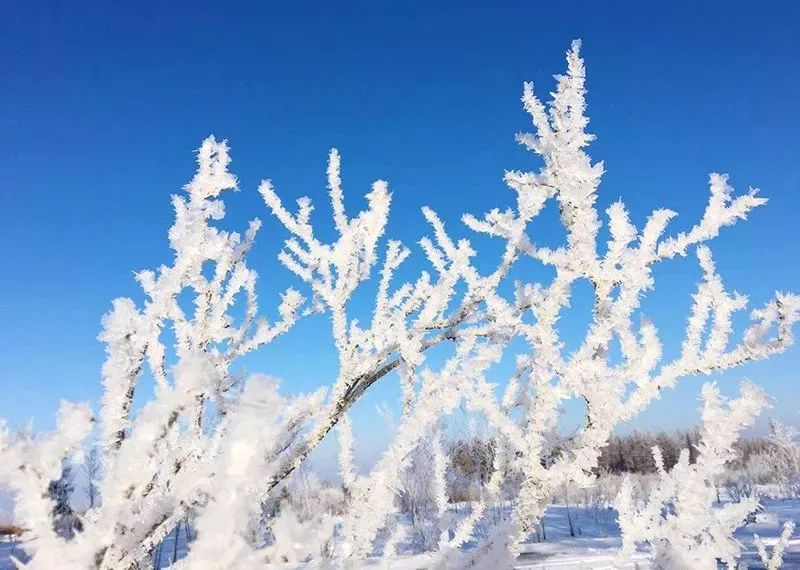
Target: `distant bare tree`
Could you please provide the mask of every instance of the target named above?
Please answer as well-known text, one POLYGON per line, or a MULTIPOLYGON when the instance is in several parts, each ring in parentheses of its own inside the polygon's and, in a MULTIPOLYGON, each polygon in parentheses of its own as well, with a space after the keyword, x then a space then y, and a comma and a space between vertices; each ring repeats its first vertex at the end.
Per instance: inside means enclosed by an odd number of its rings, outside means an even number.
POLYGON ((99 492, 96 484, 101 473, 101 462, 100 455, 97 448, 93 446, 86 455, 83 467, 86 478, 85 492, 88 503, 88 508, 91 509, 97 506, 99 498, 99 492))

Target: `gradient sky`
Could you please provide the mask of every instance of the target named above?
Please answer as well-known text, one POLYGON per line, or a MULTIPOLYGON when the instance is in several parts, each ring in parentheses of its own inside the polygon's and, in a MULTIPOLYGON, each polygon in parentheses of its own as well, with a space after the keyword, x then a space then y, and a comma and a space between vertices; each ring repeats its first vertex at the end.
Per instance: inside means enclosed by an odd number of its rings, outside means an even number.
MULTIPOLYGON (((168 197, 193 175, 193 151, 208 133, 229 140, 242 192, 229 196, 225 227, 243 229, 251 216, 266 220, 250 262, 261 274, 259 291, 265 312, 272 313, 276 291, 296 281, 274 260, 284 234, 260 201, 255 189, 261 178, 272 178, 285 200, 309 194, 318 203, 317 220, 326 224, 324 161, 331 145, 341 149, 347 203, 353 213, 374 178, 388 179, 395 203, 387 234, 412 244, 426 232, 418 207, 432 205, 459 236, 469 235, 456 221, 461 213, 511 205, 512 194, 500 181, 504 169, 534 169, 538 161, 512 141, 514 133, 530 128, 519 101, 523 80, 534 80, 540 97, 553 88, 552 75, 564 69, 563 55, 572 38, 582 38, 587 66, 591 130, 598 135, 590 154, 607 165, 598 203, 602 209, 621 196, 638 224, 656 207, 668 207, 682 214, 673 228, 684 229, 699 218, 707 200, 709 171, 728 172, 738 191, 757 185, 771 202, 711 244, 728 287, 746 293, 760 306, 775 289, 799 291, 800 121, 800 5, 795 2, 372 2, 255 2, 251 4, 191 2, 9 2, 0 21, 0 188, 2 263, 0 273, 0 415, 17 424, 34 417, 37 427, 49 428, 60 398, 97 401, 103 349, 95 338, 113 296, 139 296, 131 273, 169 260, 166 235, 172 216, 168 197)), ((325 318, 318 316, 249 362, 247 368, 282 378, 288 390, 303 390, 330 380, 334 356, 325 318)), ((690 258, 659 268, 657 290, 644 306, 675 351, 699 271, 690 258)), ((726 394, 744 374, 763 384, 777 401, 770 415, 792 419, 800 405, 800 347, 783 356, 723 375, 726 394)), ((689 379, 624 429, 674 427, 696 422, 700 379, 689 379)), ((366 444, 365 458, 380 447, 385 430, 374 405, 394 399, 395 389, 378 386, 356 411, 357 434, 366 444)), ((587 318, 581 299, 564 319, 567 336, 576 342, 587 318)), ((556 245, 562 238, 553 210, 538 227, 537 239, 556 245)))

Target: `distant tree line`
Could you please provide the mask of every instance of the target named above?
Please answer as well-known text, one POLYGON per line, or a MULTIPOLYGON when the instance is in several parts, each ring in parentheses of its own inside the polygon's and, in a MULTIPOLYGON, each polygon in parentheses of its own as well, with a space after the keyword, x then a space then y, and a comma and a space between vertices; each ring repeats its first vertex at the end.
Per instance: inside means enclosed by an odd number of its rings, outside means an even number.
MULTIPOLYGON (((654 473, 656 469, 651 449, 656 445, 660 448, 666 469, 670 469, 676 464, 682 449, 688 449, 690 463, 694 463, 698 454, 697 446, 701 440, 699 428, 680 430, 652 432, 645 430, 637 430, 627 435, 613 435, 602 450, 598 465, 598 472, 613 473, 654 473)), ((490 437, 451 441, 447 447, 450 466, 450 493, 456 500, 464 498, 458 495, 471 495, 475 492, 463 492, 465 488, 485 484, 491 474, 496 444, 490 437)), ((755 436, 738 440, 734 445, 736 457, 729 467, 733 469, 741 469, 754 456, 774 451, 776 445, 767 437, 755 436)), ((551 454, 555 456, 569 443, 565 439, 554 444, 551 454)))
MULTIPOLYGON (((656 445, 660 448, 666 469, 672 468, 677 462, 682 449, 688 449, 690 463, 694 463, 698 454, 697 446, 700 441, 700 431, 696 427, 686 430, 662 431, 655 433, 639 430, 627 435, 615 435, 611 437, 608 444, 602 451, 598 466, 600 471, 615 473, 654 473, 656 469, 651 449, 656 445)), ((738 440, 734 445, 736 456, 730 467, 735 469, 747 464, 751 457, 774 449, 775 445, 768 438, 757 436, 738 440)))

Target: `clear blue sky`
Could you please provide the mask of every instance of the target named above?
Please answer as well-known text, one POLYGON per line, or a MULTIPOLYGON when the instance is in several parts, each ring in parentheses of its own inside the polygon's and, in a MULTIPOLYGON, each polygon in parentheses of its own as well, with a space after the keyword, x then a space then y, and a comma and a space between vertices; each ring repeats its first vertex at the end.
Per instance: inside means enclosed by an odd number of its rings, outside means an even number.
MULTIPOLYGON (((798 257, 800 197, 800 6, 795 2, 368 2, 254 2, 246 7, 232 3, 178 2, 10 2, 0 22, 0 146, 0 243, 4 244, 0 285, 0 414, 16 424, 34 416, 39 427, 48 428, 60 397, 97 401, 102 348, 96 340, 100 318, 116 295, 137 295, 131 272, 169 260, 165 233, 172 219, 169 198, 193 174, 193 150, 207 134, 229 139, 242 192, 229 197, 227 227, 244 228, 247 217, 261 216, 266 221, 250 263, 260 270, 263 305, 292 279, 274 260, 283 236, 254 191, 260 178, 271 177, 284 197, 310 196, 323 201, 325 155, 334 144, 341 150, 349 206, 354 209, 373 178, 386 178, 395 197, 389 234, 412 244, 425 232, 418 207, 428 203, 453 225, 461 212, 507 206, 512 196, 500 181, 504 169, 535 169, 536 160, 513 143, 513 134, 530 126, 519 102, 523 80, 534 80, 540 95, 553 87, 552 74, 563 71, 563 55, 572 38, 582 37, 587 62, 593 158, 607 162, 600 207, 623 196, 638 223, 656 206, 679 210, 678 230, 699 218, 707 198, 707 173, 729 171, 734 187, 758 186, 771 202, 712 244, 729 287, 748 293, 761 305, 775 288, 800 290, 798 257)), ((305 324, 248 366, 284 379, 289 388, 304 389, 329 378, 333 356, 324 318, 305 324)), ((674 347, 688 307, 690 286, 699 277, 693 262, 681 260, 657 272, 662 286, 645 307, 674 347)), ((727 384, 747 373, 779 400, 772 414, 790 418, 800 406, 800 348, 783 357, 726 375, 727 384)), ((672 427, 695 421, 699 379, 667 395, 631 426, 672 427)), ((378 388, 357 412, 364 426, 375 419, 373 404, 393 398, 390 388, 378 388)), ((561 236, 552 220, 543 224, 554 244, 561 236)), ((564 319, 576 334, 585 316, 564 319)))

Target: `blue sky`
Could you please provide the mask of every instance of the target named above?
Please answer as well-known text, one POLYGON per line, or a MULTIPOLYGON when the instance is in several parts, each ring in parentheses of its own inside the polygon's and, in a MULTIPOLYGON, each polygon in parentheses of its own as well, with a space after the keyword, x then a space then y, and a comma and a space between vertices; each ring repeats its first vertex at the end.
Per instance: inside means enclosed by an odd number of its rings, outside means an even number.
MULTIPOLYGON (((283 236, 254 191, 260 178, 272 178, 284 199, 308 194, 323 208, 325 156, 331 145, 340 148, 349 207, 354 211, 372 179, 387 178, 395 199, 388 234, 412 244, 426 231, 418 207, 430 204, 455 228, 459 214, 509 205, 512 195, 500 181, 504 169, 534 169, 538 162, 513 142, 513 134, 530 128, 519 102, 523 80, 534 80, 540 95, 551 89, 571 39, 582 38, 587 63, 593 158, 607 163, 599 203, 602 208, 622 196, 638 223, 654 208, 667 206, 681 213, 676 230, 698 219, 706 202, 708 171, 728 172, 736 189, 758 186, 771 202, 712 244, 728 287, 747 293, 760 305, 774 289, 800 290, 797 219, 800 208, 800 6, 793 2, 602 2, 413 2, 253 2, 250 6, 213 3, 16 2, 7 6, 0 27, 0 147, 0 241, 4 246, 0 286, 1 416, 17 424, 33 416, 38 427, 49 428, 60 398, 97 401, 102 347, 96 340, 100 318, 115 296, 138 295, 131 272, 168 261, 166 233, 172 215, 168 197, 193 175, 193 150, 208 133, 229 140, 242 192, 228 197, 227 227, 242 229, 250 216, 266 219, 250 264, 259 269, 263 306, 294 279, 274 261, 283 236)), ((334 360, 324 318, 304 324, 247 366, 283 378, 287 387, 302 390, 329 378, 334 360)), ((658 271, 661 286, 644 307, 674 347, 688 307, 690 286, 699 276, 693 262, 680 260, 658 271)), ((726 392, 746 373, 778 399, 772 415, 791 418, 800 406, 800 348, 782 357, 725 375, 726 392)), ((674 427, 696 421, 700 379, 694 379, 667 395, 628 427, 674 427)), ((378 448, 380 438, 366 435, 378 420, 373 405, 394 398, 392 387, 381 387, 356 411, 364 436, 378 448)), ((554 217, 540 225, 544 241, 561 239, 554 217)), ((577 339, 583 316, 564 317, 577 339)))

